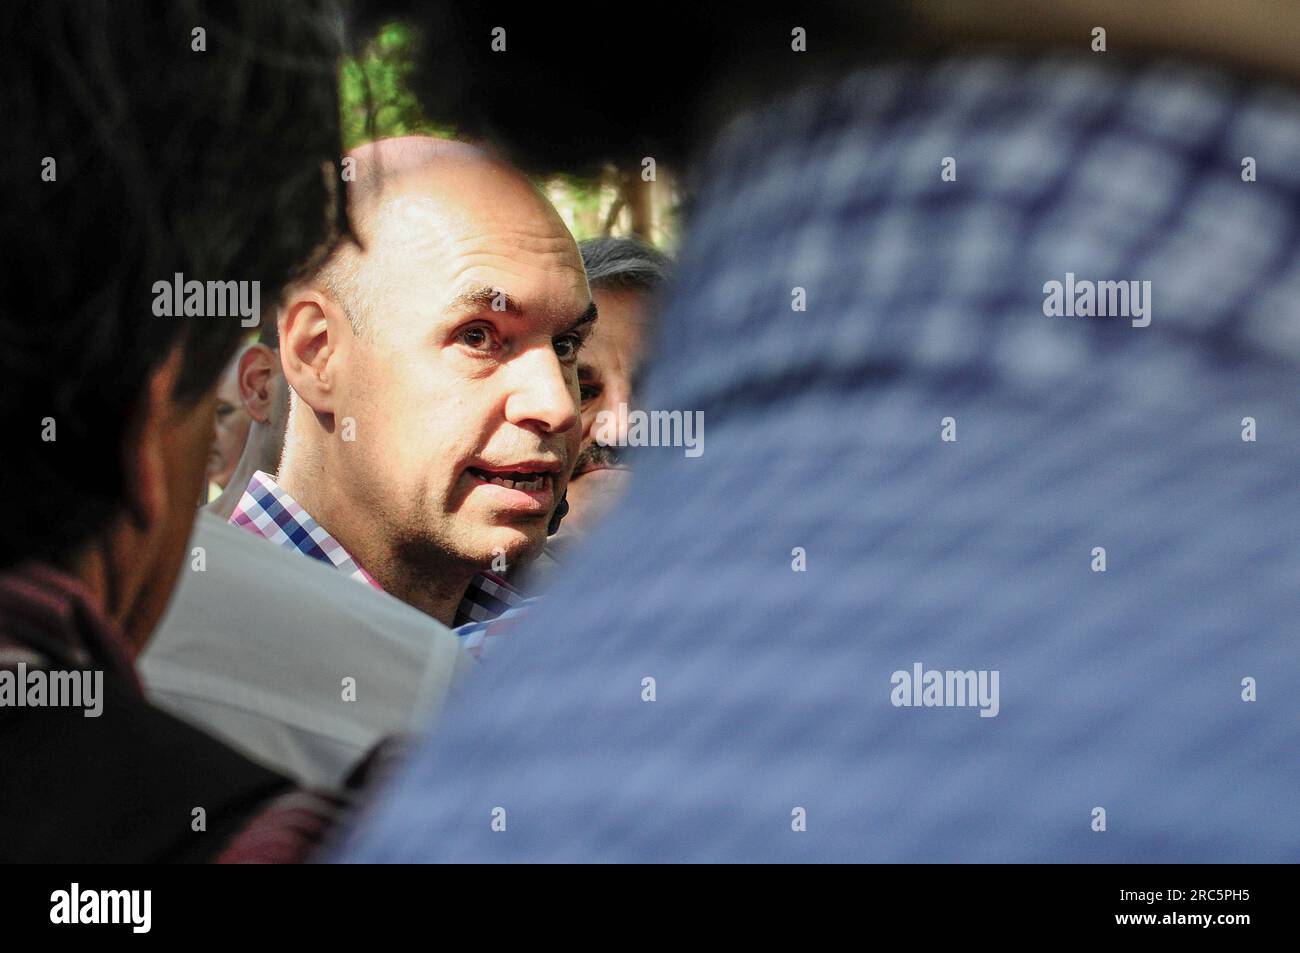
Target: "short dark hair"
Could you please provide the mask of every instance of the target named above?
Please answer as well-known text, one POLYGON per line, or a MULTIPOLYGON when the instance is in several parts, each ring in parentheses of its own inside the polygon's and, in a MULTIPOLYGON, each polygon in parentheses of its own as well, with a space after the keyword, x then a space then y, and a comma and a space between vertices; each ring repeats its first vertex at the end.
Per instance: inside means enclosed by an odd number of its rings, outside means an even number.
POLYGON ((8 444, 0 477, 0 497, 8 510, 0 525, 0 568, 28 558, 68 563, 121 506, 125 488, 121 453, 130 419, 151 376, 175 347, 182 347, 182 367, 174 397, 191 406, 209 392, 246 331, 239 316, 156 316, 152 286, 181 272, 188 281, 260 281, 260 304, 271 320, 281 286, 332 231, 347 230, 341 202, 330 203, 323 165, 337 163, 340 150, 337 76, 342 18, 330 0, 284 5, 257 0, 120 5, 99 0, 12 0, 0 21, 0 91, 5 119, 3 230, 6 260, 0 280, 0 406, 8 444))
POLYGON ((649 294, 656 294, 668 278, 672 260, 654 247, 634 238, 600 237, 580 242, 579 248, 591 289, 626 290, 649 294))

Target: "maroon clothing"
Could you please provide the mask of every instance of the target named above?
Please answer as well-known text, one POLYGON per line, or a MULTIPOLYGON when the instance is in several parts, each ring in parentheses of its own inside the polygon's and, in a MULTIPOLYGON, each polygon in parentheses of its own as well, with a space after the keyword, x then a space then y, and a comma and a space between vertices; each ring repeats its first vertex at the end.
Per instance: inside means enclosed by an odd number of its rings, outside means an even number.
POLYGON ((0 763, 0 861, 71 862, 298 862, 314 850, 344 804, 336 797, 295 790, 292 782, 150 704, 143 695, 124 636, 96 605, 82 582, 50 566, 29 564, 0 574, 0 763), (54 684, 54 672, 89 672, 102 680, 95 717, 86 717, 89 707, 51 706, 52 695, 12 691, 20 673, 33 684, 54 684))

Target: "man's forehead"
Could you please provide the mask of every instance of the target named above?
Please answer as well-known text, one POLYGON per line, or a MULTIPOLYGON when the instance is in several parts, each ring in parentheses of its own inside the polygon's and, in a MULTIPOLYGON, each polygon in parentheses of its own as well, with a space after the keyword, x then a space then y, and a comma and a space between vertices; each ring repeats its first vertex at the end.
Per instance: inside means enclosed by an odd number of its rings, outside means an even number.
POLYGON ((362 239, 367 270, 397 295, 410 295, 443 311, 492 311, 571 323, 592 303, 580 255, 572 235, 546 198, 516 172, 493 161, 476 158, 471 161, 436 162, 425 168, 408 168, 364 192, 362 239))
POLYGON ((600 378, 606 371, 619 366, 631 371, 640 363, 647 337, 652 331, 648 295, 637 289, 591 288, 593 299, 600 309, 601 321, 579 357, 578 365, 579 377, 586 379, 600 378))
POLYGON ((439 294, 445 309, 472 310, 488 309, 517 316, 553 314, 572 321, 578 312, 594 306, 576 245, 565 231, 542 242, 515 242, 488 229, 450 245, 438 264, 439 294))
POLYGON ((463 143, 423 136, 382 140, 359 147, 348 155, 355 162, 348 188, 350 211, 363 218, 380 208, 394 196, 417 193, 444 198, 458 197, 470 202, 489 205, 498 200, 527 198, 533 187, 518 171, 479 148, 463 143))
POLYGON ((610 349, 633 352, 631 356, 634 360, 643 346, 646 338, 653 330, 653 319, 651 313, 651 296, 646 292, 636 289, 593 287, 591 291, 593 299, 599 307, 602 318, 599 331, 591 340, 596 349, 610 349))
POLYGON ((482 232, 492 232, 547 244, 561 237, 573 241, 558 213, 541 192, 514 172, 460 165, 455 170, 431 168, 411 171, 371 188, 359 201, 355 211, 364 228, 403 235, 441 231, 458 239, 482 232))
POLYGON ((453 197, 417 193, 392 194, 370 213, 372 227, 367 249, 382 257, 387 253, 428 259, 427 264, 455 274, 454 281, 464 281, 463 271, 476 265, 482 268, 528 266, 570 271, 585 276, 576 243, 558 215, 547 206, 529 203, 478 208, 466 205, 453 197))

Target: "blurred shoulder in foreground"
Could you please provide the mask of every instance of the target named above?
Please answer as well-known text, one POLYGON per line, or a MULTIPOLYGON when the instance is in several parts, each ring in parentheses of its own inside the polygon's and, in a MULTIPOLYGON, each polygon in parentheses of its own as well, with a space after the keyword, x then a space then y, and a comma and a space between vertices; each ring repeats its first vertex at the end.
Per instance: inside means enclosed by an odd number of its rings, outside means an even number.
POLYGON ((433 721, 459 669, 469 664, 454 633, 430 617, 375 589, 342 578, 331 568, 274 546, 205 512, 198 519, 175 598, 139 666, 150 698, 161 707, 219 737, 250 756, 310 786, 337 787, 356 763, 381 739, 433 721))

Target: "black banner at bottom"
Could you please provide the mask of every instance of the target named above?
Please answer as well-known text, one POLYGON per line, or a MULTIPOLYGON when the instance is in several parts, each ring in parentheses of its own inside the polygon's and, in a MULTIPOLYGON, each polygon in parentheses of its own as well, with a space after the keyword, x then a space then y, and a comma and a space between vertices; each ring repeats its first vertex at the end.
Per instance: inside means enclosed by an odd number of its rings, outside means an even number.
POLYGON ((8 937, 66 934, 79 940, 321 940, 332 943, 414 934, 436 943, 438 921, 451 928, 448 940, 477 925, 493 932, 527 928, 535 941, 545 932, 593 933, 607 942, 620 935, 659 934, 678 922, 736 933, 767 933, 786 924, 802 930, 849 929, 859 936, 902 930, 930 940, 950 935, 998 937, 1166 935, 1177 943, 1200 936, 1220 943, 1276 930, 1288 922, 1293 870, 1269 866, 1048 866, 930 866, 761 868, 584 868, 463 870, 341 866, 215 868, 39 867, 11 870, 5 926, 8 937))

